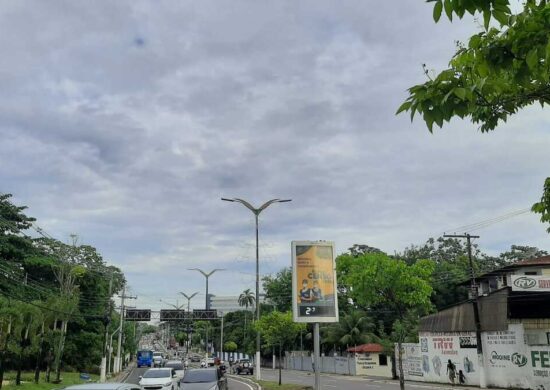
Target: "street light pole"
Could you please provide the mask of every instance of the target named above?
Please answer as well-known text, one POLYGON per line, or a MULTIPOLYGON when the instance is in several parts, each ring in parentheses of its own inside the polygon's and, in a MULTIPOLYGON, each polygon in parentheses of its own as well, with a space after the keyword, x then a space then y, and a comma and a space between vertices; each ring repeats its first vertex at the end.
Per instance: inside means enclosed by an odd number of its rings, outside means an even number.
POLYGON ((186 352, 188 355, 189 351, 189 347, 191 342, 191 338, 190 333, 191 335, 190 328, 190 317, 191 319, 190 312, 191 314, 190 307, 190 302, 192 298, 198 294, 198 292, 192 293, 194 294, 188 295, 184 292, 180 292, 180 294, 184 296, 187 300, 188 304, 187 305, 187 309, 188 315, 187 313, 186 330, 187 335, 186 352))
MULTIPOLYGON (((256 320, 260 320, 260 311, 259 288, 260 281, 259 280, 259 214, 273 203, 281 203, 290 202, 292 199, 273 199, 266 202, 258 208, 253 207, 250 203, 245 200, 237 198, 227 199, 229 198, 221 198, 222 201, 235 202, 240 203, 250 210, 254 214, 255 218, 256 253, 256 320)), ((255 363, 256 379, 261 380, 260 367, 260 363, 261 355, 260 351, 261 345, 261 337, 260 332, 257 332, 256 347, 256 354, 255 363)))
POLYGON ((217 271, 222 271, 226 269, 214 269, 210 272, 206 272, 200 269, 196 268, 192 268, 187 270, 194 270, 200 272, 206 279, 206 297, 205 306, 206 310, 210 310, 209 299, 209 295, 208 297, 209 291, 209 277, 217 271))

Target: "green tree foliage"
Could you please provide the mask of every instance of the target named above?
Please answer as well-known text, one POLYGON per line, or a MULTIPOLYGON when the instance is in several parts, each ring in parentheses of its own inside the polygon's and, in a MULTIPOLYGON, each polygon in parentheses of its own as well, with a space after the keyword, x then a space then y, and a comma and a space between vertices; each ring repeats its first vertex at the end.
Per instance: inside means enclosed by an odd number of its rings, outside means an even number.
MULTIPOLYGON (((278 348, 279 354, 279 361, 281 361, 282 355, 282 351, 285 347, 293 344, 300 333, 306 329, 305 324, 297 323, 293 322, 292 312, 288 311, 286 313, 275 311, 263 316, 263 317, 254 324, 255 329, 261 333, 263 341, 269 347, 274 348, 278 348)), ((281 385, 282 374, 281 373, 281 366, 279 363, 279 385, 281 385)))
POLYGON ((229 352, 233 352, 237 351, 238 347, 237 344, 233 341, 228 341, 224 343, 224 351, 229 352))
MULTIPOLYGON (((545 180, 543 191, 543 194, 541 198, 540 202, 535 203, 532 207, 532 211, 541 215, 540 220, 544 223, 550 223, 550 177, 545 180)), ((546 229, 550 234, 550 226, 546 229)))
POLYGON ((290 299, 292 288, 292 271, 289 267, 285 267, 274 276, 271 275, 263 277, 263 287, 266 299, 271 302, 277 311, 286 311, 291 310, 292 306, 291 299, 290 299))
POLYGON ((334 345, 343 349, 367 343, 376 342, 380 340, 374 333, 376 327, 372 319, 364 312, 358 310, 354 310, 341 316, 339 322, 323 328, 323 343, 330 345, 334 345))
MULTIPOLYGON (((401 350, 401 344, 405 339, 406 333, 402 331, 404 323, 408 316, 426 313, 433 307, 430 299, 433 290, 431 280, 435 265, 431 260, 419 260, 411 265, 382 253, 371 253, 356 257, 350 256, 341 258, 337 263, 337 268, 342 268, 346 270, 343 282, 350 287, 350 296, 363 307, 375 305, 382 305, 395 314, 396 318, 393 325, 397 340, 399 350, 401 350)), ((403 371, 401 353, 399 357, 400 385, 404 389, 403 371)))
MULTIPOLYGON (((104 340, 104 319, 110 317, 112 305, 111 295, 120 291, 125 278, 120 270, 107 264, 95 248, 88 245, 70 245, 48 238, 31 239, 27 232, 35 219, 24 214, 26 207, 13 205, 10 194, 0 194, 0 313, 0 342, 6 346, 0 345, 0 378, 4 369, 35 369, 35 382, 39 381, 40 370, 46 367, 48 372, 55 366, 60 367, 64 366, 86 371, 96 371, 102 356, 104 340), (25 328, 23 336, 19 333, 19 325, 25 328), (110 296, 109 285, 111 277, 113 281, 110 296), (8 313, 23 316, 20 320, 8 313)), ((134 351, 133 327, 125 328, 126 351, 134 351)), ((112 322, 108 328, 114 331, 112 322)))
MULTIPOLYGON (((444 10, 450 20, 455 16, 462 18, 466 12, 474 15, 483 14, 484 30, 470 37, 467 44, 459 44, 456 52, 449 63, 449 67, 432 78, 425 68, 428 79, 425 83, 411 87, 409 91, 409 96, 396 112, 409 111, 412 119, 417 112, 422 117, 431 133, 435 124, 440 127, 445 123, 456 117, 462 118, 469 117, 473 123, 479 124, 482 133, 495 129, 499 123, 505 122, 509 116, 517 113, 521 109, 537 102, 543 107, 550 102, 550 4, 545 0, 526 0, 519 14, 512 14, 509 0, 434 0, 434 20, 438 22, 444 10), (495 21, 491 27, 491 20, 495 21)), ((541 222, 550 222, 550 178, 546 178, 543 195, 540 202, 533 205, 532 211, 541 214, 541 222)))

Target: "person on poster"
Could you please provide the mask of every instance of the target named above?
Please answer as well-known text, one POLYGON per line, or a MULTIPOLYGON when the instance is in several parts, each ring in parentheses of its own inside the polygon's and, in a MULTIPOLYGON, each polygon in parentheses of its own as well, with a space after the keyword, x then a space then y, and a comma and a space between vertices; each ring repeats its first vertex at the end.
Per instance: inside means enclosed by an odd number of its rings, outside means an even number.
POLYGON ((454 385, 455 380, 456 376, 456 367, 453 362, 449 359, 448 361, 447 368, 447 372, 450 382, 454 385))
POLYGON ((303 302, 312 302, 313 300, 312 294, 312 290, 309 286, 309 280, 307 279, 303 279, 302 285, 302 289, 300 291, 300 301, 303 302))
POLYGON ((318 281, 314 281, 313 284, 313 288, 311 289, 312 301, 314 302, 321 301, 325 298, 323 298, 322 290, 320 289, 318 281))

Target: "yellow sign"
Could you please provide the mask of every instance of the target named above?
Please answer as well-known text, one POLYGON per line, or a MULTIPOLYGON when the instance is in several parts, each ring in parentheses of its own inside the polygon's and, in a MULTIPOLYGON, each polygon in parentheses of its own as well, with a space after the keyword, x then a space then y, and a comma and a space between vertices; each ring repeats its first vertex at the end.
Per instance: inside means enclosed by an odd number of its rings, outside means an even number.
POLYGON ((293 302, 294 322, 338 322, 337 295, 337 290, 334 257, 334 244, 330 242, 292 241, 293 267, 293 302))

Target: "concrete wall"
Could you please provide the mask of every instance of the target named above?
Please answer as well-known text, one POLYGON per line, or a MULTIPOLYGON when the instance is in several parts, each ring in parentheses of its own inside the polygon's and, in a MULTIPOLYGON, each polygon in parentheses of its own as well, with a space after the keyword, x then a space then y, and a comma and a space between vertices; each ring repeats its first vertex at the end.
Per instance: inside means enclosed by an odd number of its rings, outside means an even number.
MULTIPOLYGON (((523 323, 511 323, 505 331, 482 332, 482 343, 484 354, 484 367, 488 385, 493 387, 550 390, 550 345, 528 345, 523 323)), ((479 372, 480 368, 477 359, 477 346, 474 332, 452 333, 420 333, 420 342, 416 344, 403 344, 404 376, 409 380, 450 383, 446 372, 446 366, 449 359, 453 362, 458 370, 462 370, 466 378, 466 385, 479 385, 479 372)), ((550 329, 539 329, 540 335, 550 332, 550 329)), ((533 329, 529 329, 532 335, 533 329)))

